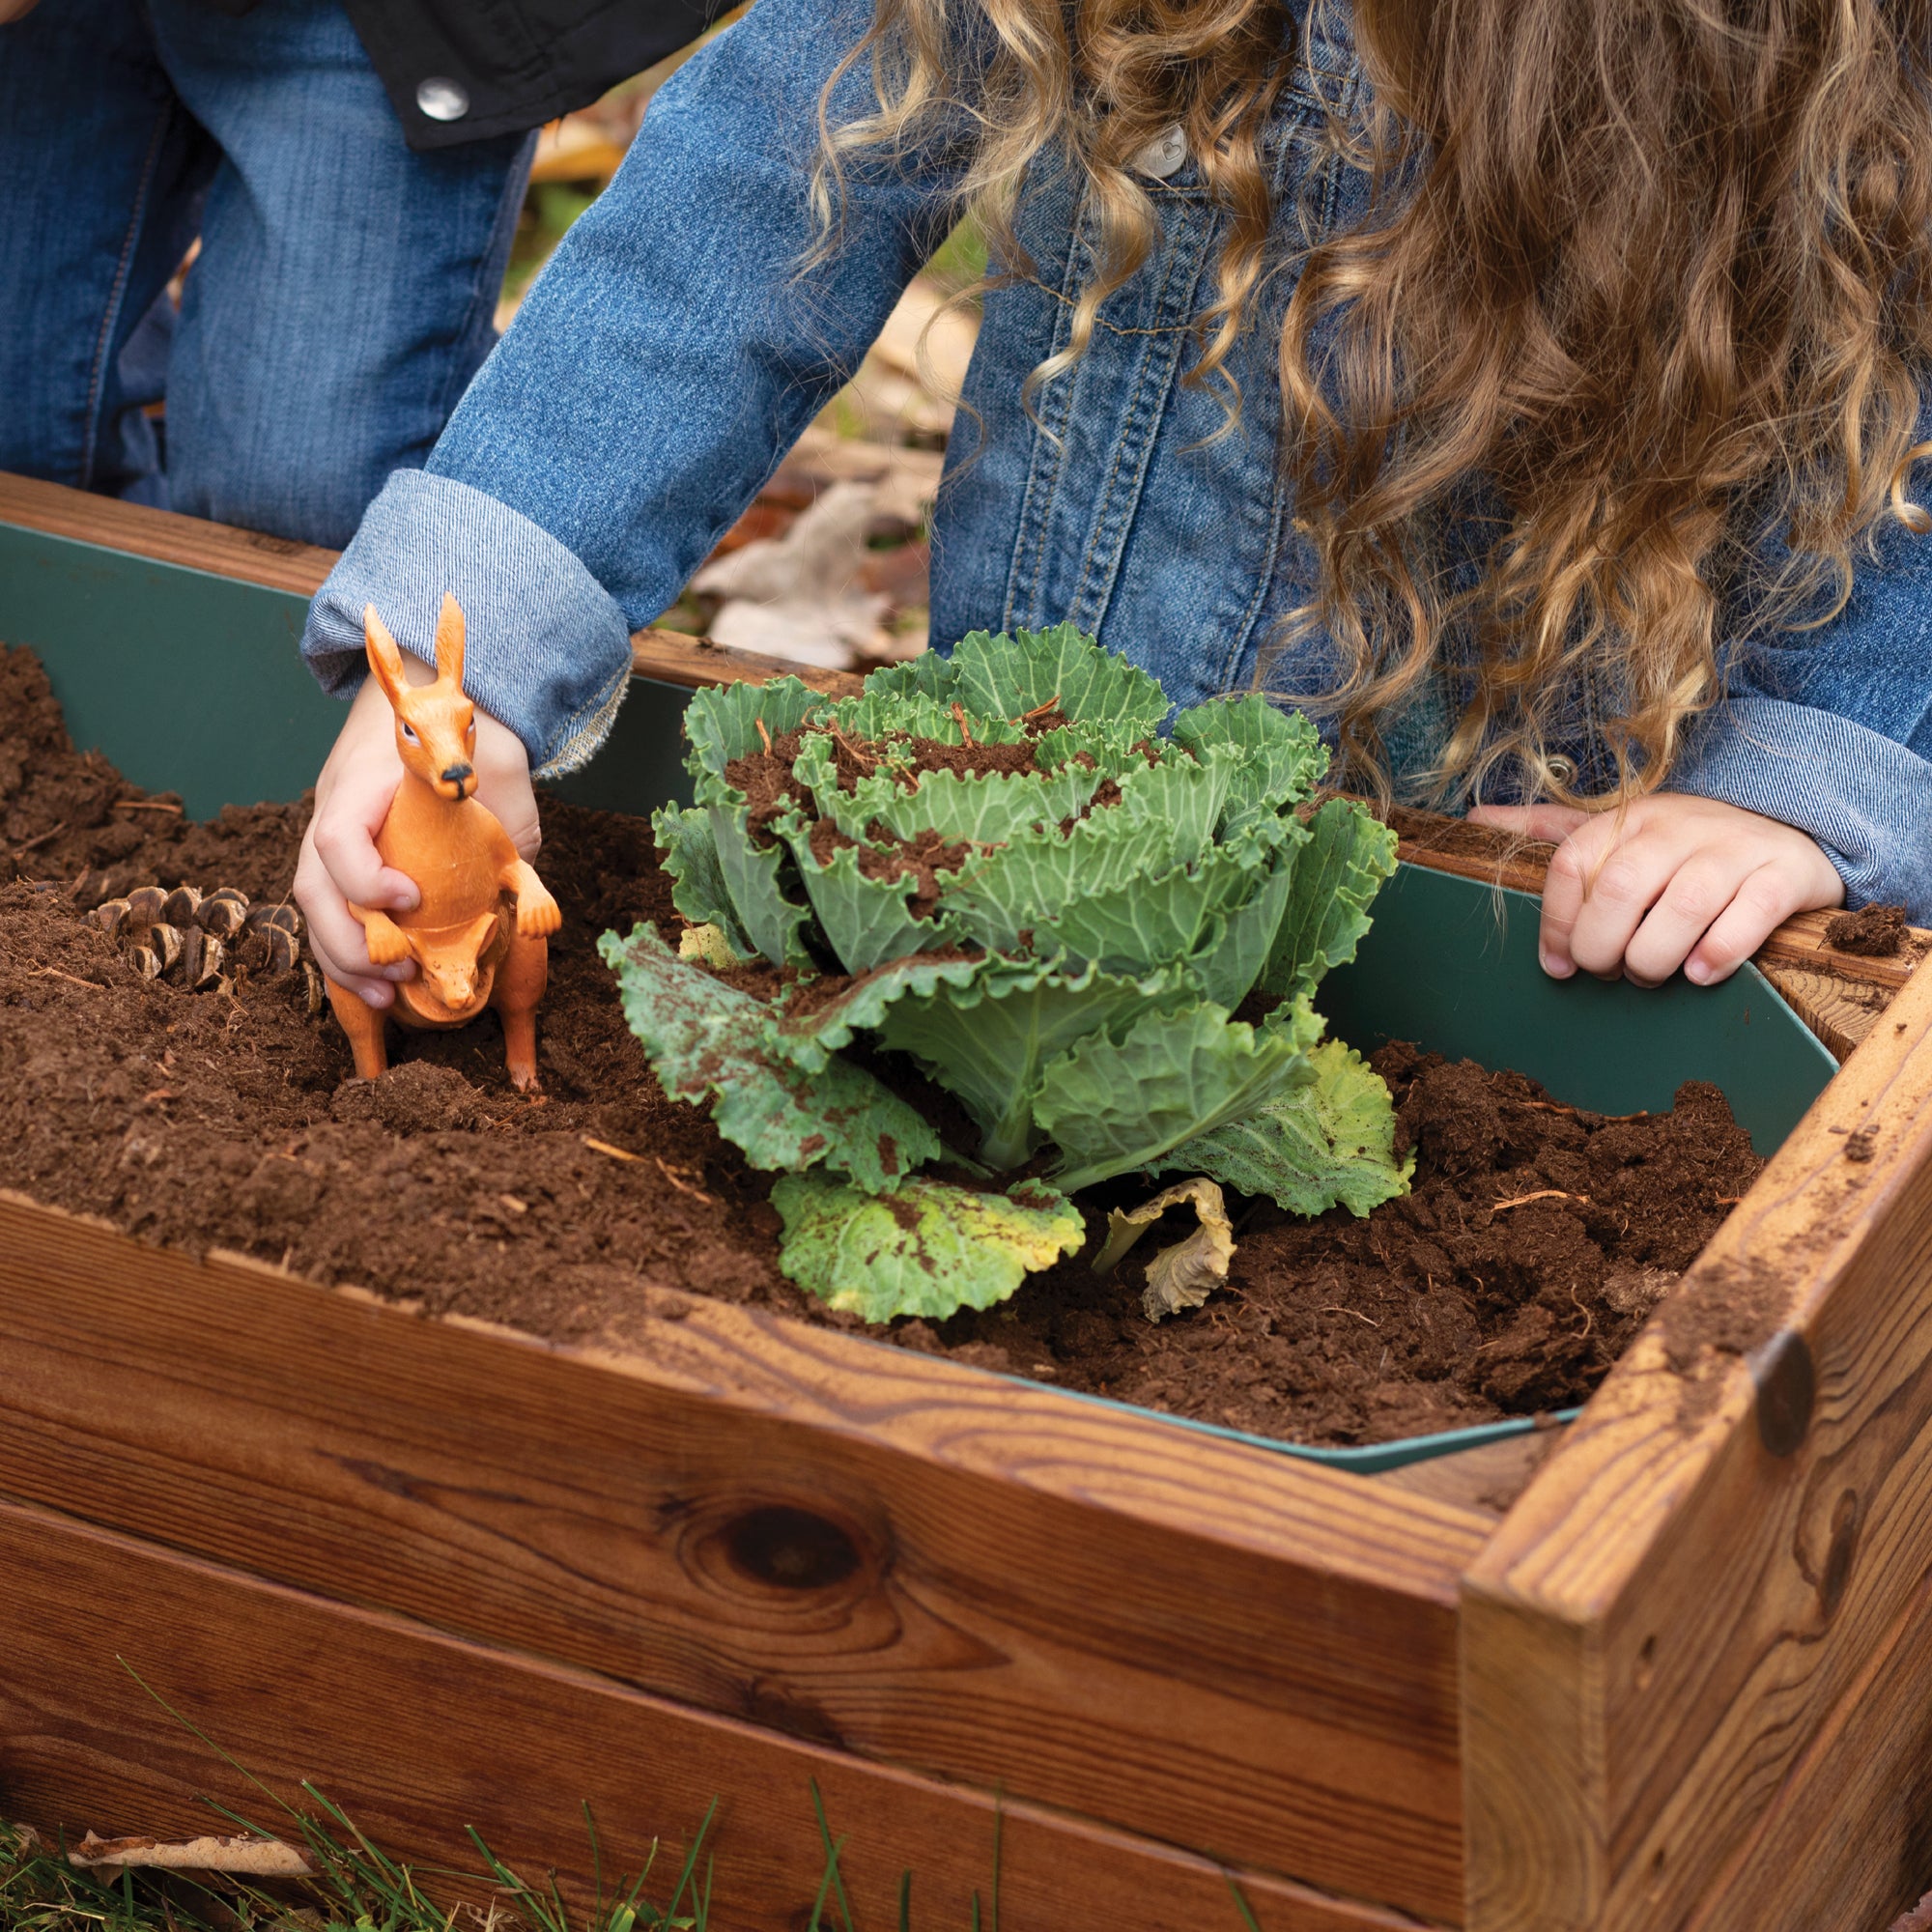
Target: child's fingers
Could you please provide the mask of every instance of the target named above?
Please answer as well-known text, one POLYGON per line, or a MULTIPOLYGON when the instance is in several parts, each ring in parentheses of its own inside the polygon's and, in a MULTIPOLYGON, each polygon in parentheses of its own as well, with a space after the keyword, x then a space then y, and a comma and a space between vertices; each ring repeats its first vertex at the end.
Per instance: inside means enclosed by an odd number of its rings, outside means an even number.
POLYGON ((1571 977, 1579 963, 1575 952, 1575 935, 1608 849, 1610 821, 1593 817, 1575 829, 1561 840, 1547 871, 1540 921, 1539 949, 1543 969, 1558 980, 1571 977))
POLYGON ((476 718, 477 731, 476 762, 478 773, 477 799, 496 815, 522 858, 533 861, 541 845, 541 832, 526 751, 515 732, 479 711, 476 718))
POLYGON ((356 784, 347 780, 332 787, 326 802, 319 802, 310 829, 314 848, 328 877, 345 900, 388 911, 412 910, 420 902, 417 888, 406 874, 384 864, 374 839, 385 817, 395 789, 392 784, 356 784))
POLYGON ((1656 833, 1641 837, 1612 815, 1598 815, 1563 842, 1552 860, 1545 892, 1541 943, 1546 970, 1560 978, 1578 968, 1605 980, 1620 978, 1628 947, 1684 856, 1671 840, 1656 833))
POLYGON ((1800 911, 1810 909, 1819 899, 1809 881, 1789 867, 1766 862, 1742 880, 1731 901, 1693 947, 1685 962, 1686 977, 1698 984, 1712 984, 1726 979, 1757 951, 1774 929, 1800 911))
POLYGON ((1592 815, 1571 807, 1553 804, 1541 804, 1530 806, 1504 807, 1481 806, 1473 809, 1466 814, 1469 821, 1540 842, 1559 843, 1587 822, 1592 815))
POLYGON ((1755 868, 1755 855, 1744 856, 1720 847, 1704 847, 1676 867, 1623 952, 1624 976, 1640 986, 1657 986, 1673 975, 1751 881, 1765 878, 1765 870, 1755 868))
POLYGON ((387 969, 376 968, 369 959, 362 928, 330 880, 310 838, 304 837, 292 894, 306 919, 309 947, 326 978, 355 993, 374 1009, 387 1008, 395 998, 391 980, 413 972, 413 963, 387 969))

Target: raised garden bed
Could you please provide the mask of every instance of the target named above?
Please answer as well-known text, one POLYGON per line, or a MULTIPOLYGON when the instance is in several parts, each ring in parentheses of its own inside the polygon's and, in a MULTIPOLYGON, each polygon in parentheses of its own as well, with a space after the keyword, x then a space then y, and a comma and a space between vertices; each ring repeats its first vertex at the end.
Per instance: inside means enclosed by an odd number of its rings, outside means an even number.
MULTIPOLYGON (((1817 982, 1810 1009, 1868 1035, 1570 1429, 1368 1479, 720 1297, 659 1290, 621 1349, 543 1344, 458 1314, 415 1314, 240 1256, 183 1254, 12 1196, 0 1205, 0 1547, 12 1660, 0 1691, 0 1807, 38 1823, 174 1832, 203 1822, 190 1798, 227 1776, 112 1663, 117 1655, 275 1784, 313 1776, 399 1851, 456 1859, 467 1823, 510 1855, 586 1876, 580 1799, 593 1802, 613 1861, 721 1808, 720 1921, 755 1927, 803 1923, 823 1865, 807 1778, 823 1790, 862 1922, 894 1923, 900 1869, 915 1870, 915 1923, 959 1923, 991 1876, 994 1810, 1002 1807, 1002 1922, 1037 1928, 1237 1925, 1223 1862, 1269 1931, 1437 1921, 1484 1928, 1877 1925, 1923 1887, 1931 1808, 1918 1796, 1929 1637, 1922 1515, 1932 1500, 1932 1259, 1927 1258, 1931 982, 1903 981, 1909 959, 1841 961, 1813 925, 1774 942, 1772 969, 1817 982)), ((234 597, 236 650, 283 622, 326 559, 277 557, 278 594, 247 540, 22 484, 0 506, 0 636, 43 651, 72 714, 103 611, 234 597), (203 575, 165 560, 185 537, 203 575)), ((162 728, 128 749, 95 736, 139 782, 187 791, 218 768, 171 764, 162 728)), ((649 668, 692 679, 729 663, 648 639, 649 668)), ((677 700, 641 690, 625 715, 661 738, 677 700)), ((1450 830, 1415 826, 1464 869, 1497 865, 1450 830)))

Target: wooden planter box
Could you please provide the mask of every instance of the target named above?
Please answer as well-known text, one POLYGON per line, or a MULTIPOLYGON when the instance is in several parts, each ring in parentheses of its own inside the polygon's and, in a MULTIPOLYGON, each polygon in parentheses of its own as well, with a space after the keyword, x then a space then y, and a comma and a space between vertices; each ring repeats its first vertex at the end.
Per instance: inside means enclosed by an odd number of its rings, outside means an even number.
MULTIPOLYGON (((1265 1932, 1362 1932, 1430 1923, 1488 1932, 1876 1932, 1932 1875, 1932 975, 1831 955, 1813 920, 1783 932, 1765 957, 1850 1058, 1668 1304, 1505 1512, 1490 1504, 1495 1450, 1367 1479, 785 1319, 664 1291, 635 1350, 576 1350, 316 1287, 242 1258, 164 1251, 13 1196, 0 1213, 0 1812, 46 1827, 187 1834, 210 1828, 204 1791, 259 1816, 267 1805, 142 1690, 139 1677, 283 1794, 312 1778, 395 1855, 474 1867, 467 1825, 511 1861, 589 1887, 588 1800, 611 1869, 691 1833, 717 1799, 715 1926, 779 1932, 807 1924, 824 1863, 810 1784, 821 1791, 860 1927, 895 1926, 908 1868, 915 1928, 963 1928, 998 1868, 1004 1932, 1239 1932, 1230 1872, 1265 1932)), ((328 558, 32 485, 0 485, 0 638, 23 570, 99 587, 137 555, 300 597, 328 558)), ((649 634, 639 650, 652 675, 687 682, 732 667, 649 634)))

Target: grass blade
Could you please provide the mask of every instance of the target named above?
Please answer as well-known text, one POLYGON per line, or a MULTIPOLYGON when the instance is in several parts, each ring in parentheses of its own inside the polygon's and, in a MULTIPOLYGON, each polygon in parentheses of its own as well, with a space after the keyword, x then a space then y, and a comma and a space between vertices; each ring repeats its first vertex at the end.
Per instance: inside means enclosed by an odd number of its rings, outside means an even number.
POLYGON ((826 1812, 818 1786, 814 1778, 809 1781, 822 1841, 828 1860, 828 1875, 835 1889, 845 1932, 855 1932, 849 1904, 838 1861, 844 1839, 835 1843, 830 1833, 826 1812))
POLYGON ((828 1860, 808 1923, 807 1932, 823 1932, 822 1914, 825 1901, 830 1891, 834 1871, 834 1863, 828 1860))
MULTIPOLYGON (((720 1800, 714 1798, 692 1844, 671 1899, 664 1916, 664 1922, 668 1923, 679 1908, 691 1884, 707 1836, 716 1816, 720 1800)), ((707 1867, 707 1887, 709 1880, 709 1872, 707 1867)), ((708 1896, 705 1907, 708 1912, 708 1896)))
MULTIPOLYGON (((263 1780, 231 1755, 157 1693, 131 1664, 117 1654, 116 1661, 152 1700, 233 1770, 263 1792, 273 1804, 300 1823, 300 1816, 263 1780)), ((258 1833, 265 1837, 273 1833, 258 1833)))
POLYGON ((1257 1919, 1233 1875, 1224 1873, 1224 1877, 1246 1927, 1246 1932, 1262 1932, 1257 1919))
POLYGON ((594 1900, 590 1924, 591 1932, 602 1932, 606 1922, 604 1912, 604 1887, 600 1841, 594 1815, 587 1799, 581 1802, 592 1853, 593 1869, 594 1900))

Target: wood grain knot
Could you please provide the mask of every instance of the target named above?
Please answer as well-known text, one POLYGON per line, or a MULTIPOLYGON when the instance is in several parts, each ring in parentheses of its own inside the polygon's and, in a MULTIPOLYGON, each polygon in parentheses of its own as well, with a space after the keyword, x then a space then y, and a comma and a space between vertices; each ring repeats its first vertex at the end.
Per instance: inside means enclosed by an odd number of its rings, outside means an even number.
POLYGON ((723 1543, 732 1566, 744 1577, 774 1588, 802 1591, 824 1590, 845 1581, 860 1568, 863 1557, 848 1531, 823 1516, 790 1505, 768 1505, 743 1513, 725 1526, 723 1543))
POLYGON ((1832 1533, 1818 1585, 1821 1610, 1826 1618, 1833 1616, 1842 1599, 1852 1570, 1862 1515, 1861 1498, 1856 1491, 1847 1489, 1839 1494, 1833 1509, 1832 1533))
POLYGON ((1785 1328, 1750 1356, 1749 1365, 1756 1392, 1756 1413, 1759 1435, 1766 1450, 1775 1457, 1788 1457, 1801 1446, 1807 1432, 1814 1403, 1816 1378, 1812 1355, 1802 1334, 1785 1328))

